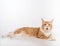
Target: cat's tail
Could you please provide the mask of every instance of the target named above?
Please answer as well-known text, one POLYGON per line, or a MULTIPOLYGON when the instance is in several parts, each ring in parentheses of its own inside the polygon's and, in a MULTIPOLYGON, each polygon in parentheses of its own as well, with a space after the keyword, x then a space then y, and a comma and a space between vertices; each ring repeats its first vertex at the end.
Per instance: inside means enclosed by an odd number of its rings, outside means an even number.
POLYGON ((12 38, 13 34, 12 32, 9 32, 9 34, 5 35, 0 36, 3 38, 12 38))

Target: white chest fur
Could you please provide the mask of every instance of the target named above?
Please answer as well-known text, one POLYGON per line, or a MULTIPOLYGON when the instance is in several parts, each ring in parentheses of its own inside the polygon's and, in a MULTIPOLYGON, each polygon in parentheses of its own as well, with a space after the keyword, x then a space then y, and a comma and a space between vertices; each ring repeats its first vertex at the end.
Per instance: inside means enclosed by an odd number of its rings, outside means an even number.
POLYGON ((44 33, 44 35, 48 37, 48 36, 52 34, 52 31, 49 30, 47 31, 42 30, 42 27, 40 31, 43 33, 44 33))

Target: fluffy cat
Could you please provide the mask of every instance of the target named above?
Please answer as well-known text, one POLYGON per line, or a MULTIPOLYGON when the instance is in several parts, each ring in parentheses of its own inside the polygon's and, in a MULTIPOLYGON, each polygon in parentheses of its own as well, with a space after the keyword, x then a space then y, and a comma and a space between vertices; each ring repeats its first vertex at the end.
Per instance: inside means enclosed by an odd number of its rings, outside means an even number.
POLYGON ((40 19, 42 20, 42 24, 41 27, 26 27, 20 28, 11 33, 11 31, 8 35, 4 36, 1 37, 10 37, 11 38, 21 34, 21 33, 30 37, 30 36, 33 37, 39 38, 42 39, 52 40, 52 24, 53 20, 49 21, 45 21, 44 19, 40 19))

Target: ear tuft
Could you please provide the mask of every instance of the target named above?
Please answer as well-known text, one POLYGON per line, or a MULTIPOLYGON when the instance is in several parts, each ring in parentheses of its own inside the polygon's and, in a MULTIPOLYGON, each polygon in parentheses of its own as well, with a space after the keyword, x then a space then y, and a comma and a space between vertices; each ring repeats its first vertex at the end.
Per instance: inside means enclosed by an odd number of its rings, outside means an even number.
POLYGON ((44 20, 45 19, 41 18, 42 22, 44 22, 44 20))
POLYGON ((54 20, 53 18, 51 21, 51 24, 54 20))

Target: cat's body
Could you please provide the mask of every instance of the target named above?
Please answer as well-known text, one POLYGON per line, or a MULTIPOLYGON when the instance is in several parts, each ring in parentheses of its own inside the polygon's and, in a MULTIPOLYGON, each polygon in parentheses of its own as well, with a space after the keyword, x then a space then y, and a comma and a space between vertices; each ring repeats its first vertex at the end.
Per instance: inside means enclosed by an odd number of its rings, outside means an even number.
POLYGON ((40 28, 28 27, 25 27, 21 28, 15 31, 14 34, 14 35, 17 34, 23 33, 29 36, 37 37, 38 35, 38 31, 39 33, 40 28))
POLYGON ((47 36, 40 30, 40 27, 24 27, 19 29, 18 29, 12 34, 17 35, 15 34, 20 35, 18 34, 22 33, 29 36, 30 38, 30 36, 33 37, 44 39, 48 39, 50 36, 51 35, 47 36))

